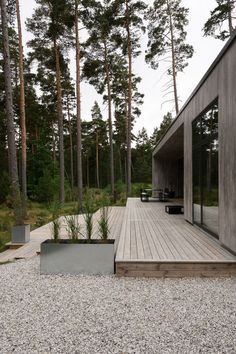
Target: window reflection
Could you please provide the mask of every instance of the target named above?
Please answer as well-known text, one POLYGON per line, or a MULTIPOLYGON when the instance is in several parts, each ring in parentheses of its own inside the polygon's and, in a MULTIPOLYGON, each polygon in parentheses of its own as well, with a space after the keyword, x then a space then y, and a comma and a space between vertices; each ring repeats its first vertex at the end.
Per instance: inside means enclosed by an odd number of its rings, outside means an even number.
POLYGON ((203 114, 194 121, 192 126, 193 140, 193 206, 194 222, 200 224, 217 235, 218 233, 218 105, 215 103, 203 114))
POLYGON ((193 172, 194 170, 193 177, 193 199, 194 217, 194 221, 200 224, 201 222, 201 181, 200 168, 200 164, 201 158, 200 160, 201 150, 196 148, 193 152, 193 172))
POLYGON ((195 121, 194 121, 192 125, 193 133, 193 143, 194 145, 200 142, 201 140, 201 121, 197 120, 195 121))

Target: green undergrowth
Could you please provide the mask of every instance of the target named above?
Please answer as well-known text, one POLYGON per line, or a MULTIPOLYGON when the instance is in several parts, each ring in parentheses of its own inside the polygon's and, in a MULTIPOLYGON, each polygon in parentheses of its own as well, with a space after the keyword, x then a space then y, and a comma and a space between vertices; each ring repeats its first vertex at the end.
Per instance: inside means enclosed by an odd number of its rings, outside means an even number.
MULTIPOLYGON (((91 202, 90 208, 93 213, 97 211, 102 205, 102 200, 104 200, 104 194, 109 200, 108 206, 126 206, 126 186, 123 182, 119 181, 115 184, 115 200, 109 197, 111 191, 109 186, 103 189, 92 188, 85 190, 85 195, 89 193, 91 202)), ((48 203, 43 203, 28 201, 27 204, 27 217, 24 223, 30 224, 31 231, 46 224, 54 219, 54 202, 48 203)), ((11 240, 11 228, 13 224, 13 214, 11 209, 6 204, 2 204, 0 207, 0 252, 4 251, 6 248, 5 244, 11 240)), ((59 207, 58 216, 65 215, 72 215, 79 214, 84 212, 84 208, 80 208, 74 195, 74 200, 67 202, 62 206, 59 207)), ((140 189, 147 188, 151 188, 151 184, 138 183, 132 184, 132 197, 139 197, 140 189)))

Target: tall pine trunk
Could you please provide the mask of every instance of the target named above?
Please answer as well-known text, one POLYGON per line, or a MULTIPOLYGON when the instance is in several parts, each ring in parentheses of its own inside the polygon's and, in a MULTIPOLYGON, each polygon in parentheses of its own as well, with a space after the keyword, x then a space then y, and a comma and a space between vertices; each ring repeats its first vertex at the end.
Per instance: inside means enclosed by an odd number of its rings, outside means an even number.
POLYGON ((123 183, 123 175, 122 164, 121 151, 121 147, 122 146, 118 147, 118 153, 119 165, 120 175, 120 179, 123 183))
POLYGON ((80 83, 81 79, 80 58, 80 42, 78 20, 78 0, 75 0, 75 20, 76 42, 76 91, 77 113, 77 177, 78 195, 80 206, 82 206, 83 194, 83 184, 82 163, 82 151, 81 128, 81 100, 80 83))
POLYGON ((15 140, 14 117, 13 107, 12 88, 11 77, 10 56, 9 47, 8 28, 7 13, 6 4, 6 0, 0 0, 2 25, 3 43, 4 72, 5 88, 5 98, 7 121, 7 128, 8 150, 9 168, 11 184, 11 191, 13 199, 13 203, 15 222, 17 224, 23 223, 22 216, 22 206, 20 194, 19 181, 18 177, 17 154, 15 140))
POLYGON ((129 0, 126 0, 126 27, 127 35, 128 57, 128 102, 127 123, 127 197, 131 196, 131 131, 132 127, 131 123, 132 117, 132 45, 131 41, 130 24, 130 17, 129 0))
POLYGON ((99 171, 99 135, 97 131, 96 133, 96 172, 97 186, 98 190, 100 187, 99 171))
POLYGON ((179 108, 178 99, 177 87, 176 74, 177 76, 176 69, 176 64, 175 49, 173 25, 172 18, 171 10, 169 2, 169 0, 167 0, 167 5, 168 9, 167 9, 169 14, 170 26, 171 44, 172 65, 173 86, 174 90, 174 98, 175 104, 176 116, 179 112, 179 108))
POLYGON ((59 159, 60 181, 60 193, 59 197, 62 204, 65 202, 65 195, 64 186, 65 178, 64 173, 65 175, 64 168, 64 143, 63 124, 63 120, 62 99, 61 78, 60 61, 59 50, 56 39, 54 39, 54 47, 56 63, 56 75, 57 97, 57 110, 58 118, 59 140, 59 159))
POLYGON ((69 134, 70 150, 70 163, 71 181, 71 188, 74 193, 74 163, 73 144, 73 136, 71 124, 71 117, 69 104, 68 97, 67 98, 67 107, 68 125, 69 134))
POLYGON ((26 166, 27 162, 26 147, 27 149, 26 140, 26 125, 25 104, 25 100, 24 77, 24 65, 23 50, 22 37, 21 20, 20 11, 19 0, 16 0, 16 9, 17 19, 19 47, 19 65, 20 87, 20 102, 19 106, 20 112, 20 119, 21 141, 21 183, 22 193, 25 200, 27 197, 27 176, 26 171, 27 167, 26 166))
POLYGON ((87 179, 87 188, 91 187, 90 186, 90 175, 89 160, 89 155, 87 152, 86 159, 86 165, 87 179))
POLYGON ((127 94, 125 91, 125 131, 126 135, 125 138, 126 144, 126 148, 125 165, 125 176, 126 192, 126 193, 128 197, 127 184, 128 186, 127 180, 128 182, 127 175, 127 159, 128 151, 127 153, 128 149, 127 151, 128 143, 128 103, 127 94))
POLYGON ((112 106, 111 87, 111 83, 109 66, 108 61, 107 48, 106 41, 104 41, 104 56, 105 66, 107 85, 108 106, 108 118, 109 134, 110 154, 110 177, 111 189, 111 193, 113 200, 115 197, 115 193, 114 174, 114 160, 113 141, 113 137, 112 116, 112 106))
POLYGON ((55 167, 56 161, 56 141, 54 128, 54 124, 52 124, 52 151, 53 149, 52 154, 54 165, 55 167))

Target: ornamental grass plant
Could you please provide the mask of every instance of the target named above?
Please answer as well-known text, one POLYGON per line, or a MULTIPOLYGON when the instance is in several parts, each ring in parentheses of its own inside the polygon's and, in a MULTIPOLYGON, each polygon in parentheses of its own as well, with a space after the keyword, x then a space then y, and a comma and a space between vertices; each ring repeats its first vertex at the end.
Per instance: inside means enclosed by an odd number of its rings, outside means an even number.
POLYGON ((82 235, 81 232, 81 226, 79 223, 78 216, 76 215, 67 215, 69 216, 65 216, 67 227, 66 225, 66 229, 68 233, 69 238, 72 242, 76 242, 79 238, 80 235, 82 235))
POLYGON ((93 239, 92 238, 93 224, 93 214, 94 210, 93 205, 93 201, 92 194, 88 192, 87 192, 85 196, 83 210, 84 208, 84 216, 86 231, 85 238, 89 240, 93 239))
POLYGON ((100 217, 98 221, 98 231, 100 236, 102 240, 107 240, 109 236, 110 231, 109 228, 109 210, 110 212, 109 205, 109 201, 108 197, 104 196, 103 197, 101 203, 100 213, 100 217))

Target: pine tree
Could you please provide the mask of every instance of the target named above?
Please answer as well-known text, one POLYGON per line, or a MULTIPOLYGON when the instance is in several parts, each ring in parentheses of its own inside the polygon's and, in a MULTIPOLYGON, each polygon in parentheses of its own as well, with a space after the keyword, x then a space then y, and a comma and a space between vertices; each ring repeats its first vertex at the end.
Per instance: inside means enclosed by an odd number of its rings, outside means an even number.
POLYGON ((100 181, 99 154, 100 146, 105 144, 106 140, 107 128, 106 123, 103 121, 101 111, 99 106, 97 102, 95 102, 93 107, 91 111, 92 115, 92 119, 93 129, 94 133, 91 134, 95 135, 95 141, 96 161, 96 176, 97 188, 100 188, 100 181))
MULTIPOLYGON (((127 60, 119 55, 115 56, 115 61, 116 65, 113 68, 112 92, 112 96, 115 107, 115 128, 114 139, 117 145, 118 149, 119 167, 120 175, 120 179, 122 179, 122 160, 126 161, 126 157, 123 158, 122 155, 125 151, 127 155, 128 137, 128 72, 127 60)), ((140 77, 136 77, 133 73, 132 78, 132 102, 131 125, 131 129, 132 131, 135 120, 141 113, 139 106, 143 104, 143 97, 145 96, 138 91, 138 85, 142 79, 140 77)), ((131 142, 135 140, 134 136, 131 132, 131 142)), ((127 176, 125 176, 126 182, 127 180, 127 176)))
POLYGON ((81 124, 81 130, 82 136, 81 134, 82 140, 83 153, 84 159, 83 170, 86 171, 84 178, 86 177, 86 187, 89 188, 90 186, 90 159, 92 155, 92 148, 94 141, 94 137, 92 133, 93 131, 92 121, 82 121, 81 124))
MULTIPOLYGON (((7 1, 7 11, 8 33, 9 50, 10 58, 10 66, 12 81, 12 94, 13 104, 14 118, 17 118, 18 114, 18 91, 14 82, 15 77, 19 78, 18 77, 18 63, 19 59, 18 46, 18 39, 17 34, 15 30, 15 4, 11 1, 7 1)), ((8 161, 7 142, 7 123, 5 97, 6 99, 5 91, 4 68, 4 61, 3 39, 2 26, 0 23, 0 93, 1 91, 0 100, 0 151, 1 171, 4 172, 9 173, 8 161)), ((16 149, 18 142, 17 137, 15 136, 16 149)), ((17 121, 14 123, 18 123, 17 121)))
POLYGON ((108 119, 109 133, 110 155, 110 172, 111 194, 114 199, 115 193, 114 159, 113 142, 112 104, 112 68, 114 56, 114 52, 116 48, 116 44, 113 38, 115 26, 114 28, 116 9, 116 5, 112 2, 108 0, 103 5, 98 1, 90 1, 83 18, 85 25, 88 31, 89 37, 84 44, 83 56, 85 59, 83 70, 83 75, 88 81, 91 84, 95 87, 98 93, 102 94, 106 92, 105 98, 108 104, 108 119))
POLYGON ((60 187, 60 202, 64 204, 65 196, 64 186, 65 182, 64 153, 63 119, 62 90, 62 73, 63 51, 65 52, 71 44, 71 32, 74 25, 74 18, 71 3, 65 0, 37 0, 38 7, 36 8, 32 17, 27 24, 28 29, 34 34, 35 39, 30 41, 30 45, 34 50, 35 56, 38 61, 45 61, 53 67, 56 75, 57 110, 58 122, 59 145, 60 187), (47 50, 51 57, 45 58, 42 54, 47 50), (54 62, 52 66, 51 61, 52 57, 54 62))
POLYGON ((155 127, 152 135, 150 138, 150 139, 153 149, 160 140, 172 123, 173 122, 173 118, 171 113, 169 112, 165 115, 164 115, 163 119, 160 125, 159 129, 155 127))
POLYGON ((11 80, 10 52, 9 48, 8 25, 8 17, 6 4, 6 0, 0 0, 1 17, 1 21, 3 41, 4 72, 5 88, 5 101, 6 105, 7 125, 8 148, 9 166, 10 175, 11 183, 11 191, 13 199, 13 203, 15 219, 16 224, 21 224, 23 221, 23 207, 21 201, 18 173, 17 158, 15 139, 14 115, 13 106, 13 92, 11 80))
POLYGON ((21 183, 22 193, 25 201, 27 197, 27 173, 26 175, 27 167, 27 153, 26 130, 26 126, 25 103, 25 91, 24 68, 24 57, 22 39, 22 35, 21 20, 19 0, 16 0, 17 28, 18 26, 19 49, 19 65, 20 87, 20 100, 19 104, 20 110, 20 119, 21 141, 21 183))
POLYGON ((74 141, 74 137, 77 136, 77 132, 74 130, 77 130, 77 116, 75 120, 74 112, 76 108, 76 97, 74 83, 70 75, 69 67, 66 66, 63 73, 62 81, 63 103, 64 110, 66 113, 64 121, 65 123, 65 127, 67 128, 69 136, 65 136, 65 141, 68 137, 69 143, 70 166, 70 173, 71 189, 74 196, 74 141), (73 128, 76 124, 76 129, 73 128))
POLYGON ((134 153, 134 159, 133 163, 134 169, 134 176, 135 182, 143 183, 143 182, 147 183, 151 183, 152 169, 152 147, 151 142, 148 136, 147 130, 143 127, 138 133, 136 139, 136 145, 134 153))
POLYGON ((81 74, 80 61, 81 59, 80 48, 79 21, 80 16, 79 0, 75 0, 75 35, 76 39, 75 43, 76 55, 76 95, 77 109, 76 113, 77 121, 77 179, 78 195, 80 204, 82 207, 83 193, 83 184, 82 163, 82 153, 81 120, 81 91, 80 87, 81 79, 81 74))
POLYGON ((189 10, 182 6, 181 5, 181 0, 155 0, 152 6, 148 10, 146 17, 148 21, 148 48, 146 56, 146 61, 150 64, 153 69, 157 69, 162 59, 170 63, 167 73, 172 77, 172 84, 166 88, 170 90, 173 86, 175 109, 177 115, 179 111, 179 105, 177 83, 177 76, 178 72, 182 72, 188 64, 187 59, 191 58, 193 54, 193 47, 185 42, 187 33, 185 29, 188 23, 188 19, 187 18, 189 10))
POLYGON ((134 58, 140 54, 139 47, 140 49, 140 45, 139 41, 141 32, 144 32, 145 28, 143 22, 142 14, 146 8, 146 4, 144 2, 135 0, 115 0, 120 5, 119 10, 119 19, 118 24, 120 24, 120 29, 122 40, 120 43, 123 43, 123 54, 127 55, 128 73, 128 80, 127 103, 127 196, 131 196, 131 169, 132 163, 131 150, 132 128, 132 108, 133 92, 132 94, 133 86, 133 68, 132 64, 134 58))
POLYGON ((206 36, 212 36, 217 39, 224 40, 231 36, 235 28, 234 21, 236 17, 235 16, 234 12, 236 1, 234 0, 216 0, 217 5, 210 14, 210 18, 206 22, 203 28, 204 34, 206 36))

